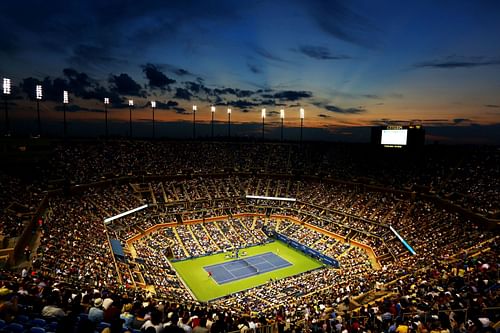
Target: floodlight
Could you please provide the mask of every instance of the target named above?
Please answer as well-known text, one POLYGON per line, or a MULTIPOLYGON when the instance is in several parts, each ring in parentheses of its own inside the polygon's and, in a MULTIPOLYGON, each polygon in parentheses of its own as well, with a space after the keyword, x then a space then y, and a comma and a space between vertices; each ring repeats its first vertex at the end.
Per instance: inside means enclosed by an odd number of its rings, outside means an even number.
POLYGON ((231 108, 228 108, 227 111, 228 114, 231 114, 232 111, 231 108))
POLYGON ((63 102, 64 104, 68 104, 69 102, 68 91, 64 90, 63 93, 63 102))
POLYGON ((215 106, 211 106, 211 112, 214 113, 215 113, 216 109, 216 107, 215 106))
POLYGON ((151 101, 151 106, 152 108, 156 108, 156 101, 151 101))
POLYGON ((107 98, 104 98, 104 104, 107 105, 108 105, 110 101, 109 98, 105 97, 107 98))
POLYGON ((11 93, 11 79, 7 78, 3 78, 3 94, 8 95, 12 94, 11 93))
POLYGON ((198 106, 194 105, 193 104, 192 109, 194 112, 197 111, 197 107, 198 106))
POLYGON ((264 118, 266 117, 266 110, 264 107, 261 111, 261 117, 264 118))
POLYGON ((129 106, 133 106, 134 105, 134 101, 131 99, 132 100, 128 100, 128 104, 129 106))
POLYGON ((283 119, 285 118, 285 110, 284 109, 280 109, 280 118, 283 119))
POLYGON ((305 113, 304 108, 300 108, 300 119, 304 119, 305 113))
POLYGON ((42 87, 41 85, 36 85, 36 98, 37 100, 41 100, 43 96, 42 87))

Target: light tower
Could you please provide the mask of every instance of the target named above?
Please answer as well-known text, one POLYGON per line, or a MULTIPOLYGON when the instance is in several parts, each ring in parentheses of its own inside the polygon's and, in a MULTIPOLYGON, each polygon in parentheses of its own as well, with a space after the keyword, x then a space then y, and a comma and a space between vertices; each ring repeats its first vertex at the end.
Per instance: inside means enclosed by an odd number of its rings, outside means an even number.
POLYGON ((40 109, 39 104, 43 97, 43 93, 42 86, 40 85, 36 85, 35 91, 36 95, 35 94, 37 105, 37 117, 38 133, 39 138, 41 135, 41 124, 40 109))
POLYGON ((134 103, 133 99, 129 99, 131 100, 128 100, 129 110, 129 137, 132 138, 132 109, 134 105, 134 103))
POLYGON ((155 115, 156 101, 151 101, 152 113, 152 122, 153 136, 153 140, 155 137, 155 115))
POLYGON ((213 104, 211 107, 211 136, 213 141, 214 135, 214 117, 216 109, 216 108, 213 104))
POLYGON ((11 80, 8 78, 3 78, 3 92, 5 103, 5 134, 6 136, 10 136, 10 123, 8 111, 8 102, 7 98, 11 93, 11 80))
POLYGON ((228 136, 230 139, 231 135, 231 108, 229 108, 227 109, 228 121, 228 136))
POLYGON ((105 117, 105 137, 107 140, 108 136, 108 113, 107 106, 108 106, 110 101, 109 98, 105 97, 104 99, 105 117))
POLYGON ((300 108, 299 112, 300 122, 300 141, 302 144, 303 136, 303 124, 304 120, 305 112, 304 108, 300 108))
POLYGON ((192 123, 193 129, 193 139, 195 139, 196 135, 196 116, 197 106, 195 105, 192 106, 193 114, 193 125, 192 123))
POLYGON ((262 138, 264 141, 265 125, 266 110, 264 107, 261 111, 262 125, 262 138))
POLYGON ((280 109, 280 113, 281 127, 281 141, 283 141, 283 129, 284 125, 285 111, 284 109, 280 109))
POLYGON ((67 128, 66 111, 66 106, 69 102, 69 98, 68 91, 64 90, 63 93, 63 137, 66 138, 67 134, 67 128))

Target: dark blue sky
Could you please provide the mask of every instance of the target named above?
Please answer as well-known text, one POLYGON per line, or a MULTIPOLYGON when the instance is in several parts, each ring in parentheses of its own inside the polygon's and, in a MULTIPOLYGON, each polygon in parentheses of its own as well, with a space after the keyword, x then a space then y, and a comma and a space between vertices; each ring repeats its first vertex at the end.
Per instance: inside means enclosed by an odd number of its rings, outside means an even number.
MULTIPOLYGON (((147 102, 154 99, 160 102, 158 120, 168 123, 190 121, 191 105, 198 104, 200 122, 210 121, 210 104, 216 104, 218 121, 225 121, 225 110, 229 105, 233 110, 233 122, 244 124, 259 123, 261 108, 266 107, 270 124, 278 123, 278 109, 285 108, 287 127, 298 127, 298 107, 306 108, 305 126, 311 131, 346 139, 359 128, 391 121, 418 121, 431 128, 431 138, 447 141, 459 138, 463 141, 499 143, 500 101, 500 1, 297 1, 88 1, 3 1, 0 5, 0 74, 13 80, 19 95, 26 99, 34 83, 43 81, 46 99, 59 101, 59 90, 68 89, 72 98, 72 122, 92 122, 102 118, 102 97, 109 96, 114 104, 114 121, 126 121, 127 115, 121 106, 130 97, 136 101, 136 122, 150 119, 147 102)), ((13 118, 32 121, 32 103, 19 100, 13 106, 13 118)), ((57 104, 47 102, 43 105, 46 119, 59 119, 57 104)))

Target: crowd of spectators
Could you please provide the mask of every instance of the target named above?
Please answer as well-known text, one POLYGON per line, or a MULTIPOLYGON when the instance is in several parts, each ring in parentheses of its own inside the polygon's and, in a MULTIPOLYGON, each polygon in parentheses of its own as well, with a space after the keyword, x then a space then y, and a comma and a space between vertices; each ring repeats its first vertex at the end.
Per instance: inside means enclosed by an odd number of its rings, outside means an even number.
MULTIPOLYGON (((387 331, 393 326, 408 325, 412 330, 422 332, 438 329, 484 331, 485 320, 498 321, 498 314, 488 308, 498 307, 498 237, 459 213, 414 196, 407 190, 422 189, 479 214, 490 215, 499 209, 498 150, 488 147, 475 150, 469 157, 461 150, 432 147, 422 153, 421 159, 406 161, 396 154, 393 161, 377 159, 363 148, 338 145, 331 148, 280 144, 110 141, 102 144, 82 143, 56 146, 45 175, 47 179, 64 178, 72 184, 82 184, 120 177, 132 177, 129 182, 90 186, 70 195, 66 193, 49 196, 44 224, 39 226, 40 244, 31 260, 31 271, 18 274, 3 272, 2 285, 10 297, 2 300, 1 319, 11 321, 23 314, 51 317, 51 312, 60 315, 59 326, 76 318, 83 328, 85 321, 78 316, 84 312, 88 318, 109 299, 116 307, 108 322, 118 322, 117 314, 124 312, 124 318, 135 319, 156 327, 180 317, 179 327, 196 326, 194 317, 212 319, 227 330, 240 330, 254 323, 282 325, 290 330, 337 331, 387 331), (262 228, 270 228, 340 261, 340 270, 327 267, 279 280, 196 307, 194 299, 178 278, 168 259, 184 259, 259 244, 268 240, 262 228), (145 236, 133 242, 134 264, 115 259, 108 240, 115 238, 123 242, 141 233, 145 236), (347 313, 349 301, 358 296, 381 288, 394 292, 380 301, 362 307, 355 313, 347 313), (104 225, 102 219, 144 204, 151 205, 147 209, 104 225), (366 252, 349 242, 354 241, 371 246, 383 269, 375 270, 366 252), (296 203, 243 198, 247 194, 297 198, 296 203), (418 254, 412 256, 391 231, 393 226, 418 254), (154 286, 161 303, 137 288, 138 284, 154 286), (362 184, 372 184, 405 191, 374 191, 362 184), (304 222, 337 234, 335 239, 310 228, 304 222), (136 178, 148 175, 173 177, 152 181, 136 178), (311 179, 290 176, 302 173, 319 178, 311 179), (343 182, 325 181, 323 176, 347 180, 343 182), (159 224, 169 224, 150 232, 145 231, 159 224), (369 169, 365 161, 374 158, 369 169), (32 302, 35 307, 22 306, 32 302)), ((7 208, 16 200, 33 213, 42 197, 43 185, 30 189, 10 175, 2 175, 0 179, 6 190, 0 197, 3 210, 0 230, 4 235, 15 236, 23 227, 7 208)))
MULTIPOLYGON (((400 154, 379 150, 367 145, 332 144, 327 146, 318 144, 302 146, 290 144, 179 142, 109 141, 101 144, 86 143, 58 146, 54 151, 54 156, 51 160, 48 177, 59 178, 67 176, 75 183, 85 183, 101 180, 103 176, 110 177, 132 175, 158 175, 186 173, 221 173, 227 170, 256 173, 290 174, 296 172, 312 175, 325 175, 349 181, 357 180, 398 189, 409 189, 415 187, 419 190, 429 191, 464 207, 485 215, 496 212, 500 209, 499 176, 500 151, 495 147, 472 147, 426 146, 423 150, 416 153, 400 154), (89 163, 80 163, 84 160, 89 163)), ((282 193, 292 189, 279 181, 271 187, 275 193, 282 193)), ((183 189, 165 188, 165 195, 183 195, 183 189)), ((210 195, 218 195, 217 191, 210 195)))

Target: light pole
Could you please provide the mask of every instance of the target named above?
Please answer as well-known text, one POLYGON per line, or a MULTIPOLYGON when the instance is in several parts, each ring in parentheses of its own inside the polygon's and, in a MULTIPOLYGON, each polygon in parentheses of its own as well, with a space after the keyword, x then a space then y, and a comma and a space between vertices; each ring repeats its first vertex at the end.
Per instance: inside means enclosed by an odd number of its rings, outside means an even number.
POLYGON ((231 135, 231 108, 229 108, 227 109, 228 121, 228 136, 230 139, 231 135))
POLYGON ((214 114, 215 116, 216 107, 212 105, 211 108, 211 135, 213 141, 214 135, 214 114))
POLYGON ((5 103, 5 134, 6 136, 10 136, 10 124, 8 110, 8 103, 7 98, 11 93, 11 80, 8 78, 3 78, 3 91, 5 103))
POLYGON ((151 101, 152 113, 152 118, 153 134, 153 139, 155 139, 155 115, 156 101, 151 101))
POLYGON ((107 107, 110 101, 109 102, 109 98, 105 97, 104 99, 105 117, 105 138, 108 139, 108 112, 107 107))
POLYGON ((128 99, 129 109, 129 137, 132 138, 132 107, 134 106, 134 102, 131 98, 129 101, 128 99))
POLYGON ((37 111, 37 116, 38 134, 39 138, 41 135, 41 121, 39 104, 42 99, 43 95, 42 86, 40 85, 36 85, 36 93, 37 111))
POLYGON ((197 106, 195 105, 192 106, 193 114, 193 125, 192 123, 193 129, 193 139, 195 139, 196 135, 196 116, 197 106))
POLYGON ((68 91, 64 90, 63 93, 63 137, 66 138, 67 134, 67 129, 66 112, 66 106, 69 102, 69 100, 68 91))
POLYGON ((302 144, 303 136, 303 125, 305 113, 304 108, 300 108, 299 112, 300 120, 300 141, 302 144))
POLYGON ((264 140, 265 124, 266 110, 264 107, 261 111, 262 125, 262 140, 264 140))
POLYGON ((285 111, 284 109, 280 109, 280 113, 281 127, 281 141, 283 141, 283 129, 284 125, 285 111))

